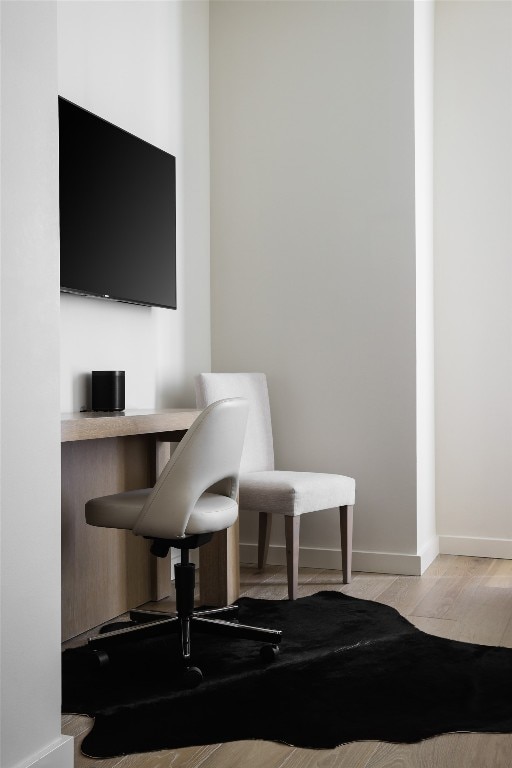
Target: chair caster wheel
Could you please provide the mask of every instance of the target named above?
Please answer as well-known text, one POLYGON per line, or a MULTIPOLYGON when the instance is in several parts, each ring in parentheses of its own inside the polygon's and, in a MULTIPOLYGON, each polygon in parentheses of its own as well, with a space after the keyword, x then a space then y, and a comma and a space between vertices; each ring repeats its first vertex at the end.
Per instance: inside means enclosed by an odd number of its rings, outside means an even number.
POLYGON ((108 655, 105 651, 98 649, 92 649, 93 656, 96 660, 97 666, 100 669, 104 669, 109 666, 110 660, 108 655))
POLYGON ((279 653, 279 645, 265 645, 260 648, 260 656, 263 661, 267 663, 274 661, 277 657, 279 653))
POLYGON ((189 667, 184 670, 183 680, 186 688, 195 688, 201 683, 203 679, 203 675, 201 671, 198 667, 189 667))

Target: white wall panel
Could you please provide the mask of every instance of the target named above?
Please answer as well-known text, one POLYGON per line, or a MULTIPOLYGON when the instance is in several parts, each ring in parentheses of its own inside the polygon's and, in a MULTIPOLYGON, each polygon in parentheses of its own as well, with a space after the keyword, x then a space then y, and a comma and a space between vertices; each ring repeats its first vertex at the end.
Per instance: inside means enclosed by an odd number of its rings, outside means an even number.
POLYGON ((505 2, 437 3, 435 38, 435 211, 436 417, 437 509, 441 549, 445 552, 501 556, 512 550, 512 143, 512 4, 505 2))
POLYGON ((91 370, 126 370, 126 408, 142 408, 193 405, 193 374, 210 366, 209 226, 208 3, 135 2, 60 2, 58 16, 59 70, 59 94, 176 156, 177 190, 177 311, 144 307, 66 295, 61 296, 61 410, 78 410, 83 406, 90 407, 89 390, 91 370))

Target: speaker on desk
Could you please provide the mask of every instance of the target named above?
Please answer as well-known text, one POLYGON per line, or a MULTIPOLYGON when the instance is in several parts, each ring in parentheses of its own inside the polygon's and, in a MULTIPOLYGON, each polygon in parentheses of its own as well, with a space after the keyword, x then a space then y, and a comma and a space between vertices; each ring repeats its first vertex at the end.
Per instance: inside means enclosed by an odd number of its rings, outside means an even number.
POLYGON ((125 407, 125 371, 92 371, 92 411, 123 411, 125 407))

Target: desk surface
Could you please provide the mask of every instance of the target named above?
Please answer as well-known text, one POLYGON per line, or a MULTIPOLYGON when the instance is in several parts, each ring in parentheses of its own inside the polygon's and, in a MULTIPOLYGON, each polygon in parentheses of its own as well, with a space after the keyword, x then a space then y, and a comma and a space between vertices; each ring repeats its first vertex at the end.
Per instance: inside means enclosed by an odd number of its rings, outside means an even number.
POLYGON ((161 433, 185 430, 190 427, 201 411, 194 409, 149 409, 145 410, 128 410, 121 412, 89 412, 69 413, 61 415, 61 442, 68 442, 102 438, 161 433))

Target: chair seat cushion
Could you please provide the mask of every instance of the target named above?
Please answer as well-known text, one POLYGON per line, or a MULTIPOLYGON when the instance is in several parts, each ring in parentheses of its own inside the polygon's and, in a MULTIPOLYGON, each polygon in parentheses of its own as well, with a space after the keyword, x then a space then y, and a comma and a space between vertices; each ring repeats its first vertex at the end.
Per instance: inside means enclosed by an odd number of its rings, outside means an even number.
POLYGON ((152 489, 140 489, 106 496, 90 500, 85 504, 85 516, 87 524, 97 526, 132 530, 139 515, 152 489))
MULTIPOLYGON (((142 489, 115 494, 90 500, 85 504, 85 515, 87 524, 95 526, 132 530, 135 526, 137 520, 152 489, 142 489)), ((205 492, 198 499, 190 515, 186 529, 186 535, 215 532, 230 527, 236 520, 238 513, 238 506, 236 501, 226 496, 205 492)), ((168 538, 178 537, 178 533, 170 532, 168 538)))
POLYGON ((248 509, 261 512, 278 513, 294 516, 339 506, 352 506, 355 501, 355 479, 341 475, 335 474, 273 470, 247 473, 240 476, 239 499, 241 509, 248 509))

